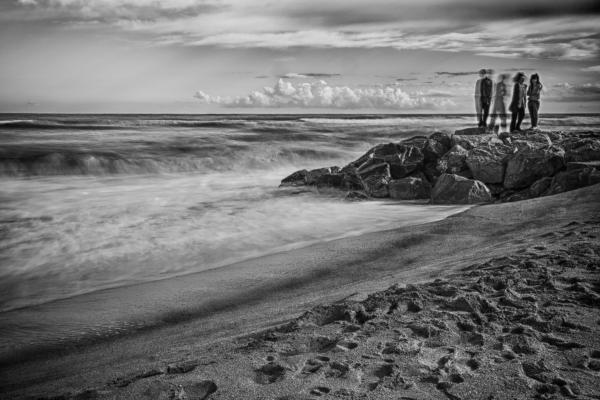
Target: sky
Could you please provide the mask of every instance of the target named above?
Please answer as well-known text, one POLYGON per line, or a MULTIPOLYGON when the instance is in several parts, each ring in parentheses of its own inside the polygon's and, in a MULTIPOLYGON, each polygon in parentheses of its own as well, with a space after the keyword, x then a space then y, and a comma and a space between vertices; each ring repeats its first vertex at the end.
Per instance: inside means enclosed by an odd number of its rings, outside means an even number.
POLYGON ((473 91, 479 68, 494 69, 494 81, 500 73, 538 73, 543 84, 541 112, 574 113, 600 112, 600 1, 592 0, 287 0, 0 0, 0 112, 128 113, 473 113, 473 91))

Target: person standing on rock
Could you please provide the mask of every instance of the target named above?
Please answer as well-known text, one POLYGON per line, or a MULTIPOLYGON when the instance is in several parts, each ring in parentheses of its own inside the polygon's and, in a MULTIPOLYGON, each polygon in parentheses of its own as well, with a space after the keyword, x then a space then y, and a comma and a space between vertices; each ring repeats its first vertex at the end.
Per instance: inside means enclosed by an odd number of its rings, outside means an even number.
POLYGON ((520 126, 525 115, 525 110, 527 87, 525 83, 525 74, 521 72, 518 72, 513 79, 514 81, 513 93, 511 103, 509 108, 512 114, 511 119, 510 131, 521 131, 520 126))
POLYGON ((479 127, 486 127, 492 98, 492 94, 493 84, 490 78, 493 73, 491 69, 486 71, 484 76, 481 80, 480 87, 481 114, 481 118, 479 122, 479 127))
POLYGON ((484 77, 485 77, 486 71, 485 69, 481 69, 479 72, 479 77, 480 77, 476 82, 475 87, 475 91, 474 95, 476 111, 478 125, 480 126, 482 113, 481 100, 481 83, 484 77))
POLYGON ((538 114, 540 103, 540 94, 543 88, 543 86, 539 79, 539 75, 537 73, 530 76, 530 84, 528 90, 527 89, 528 103, 527 103, 531 121, 531 128, 536 130, 538 122, 538 114))
POLYGON ((508 74, 500 74, 496 83, 494 91, 494 98, 492 110, 492 114, 490 123, 489 128, 497 132, 504 132, 507 127, 507 119, 505 103, 505 99, 507 95, 508 91, 507 83, 509 76, 508 74), (496 125, 496 121, 499 117, 500 121, 500 126, 496 125))

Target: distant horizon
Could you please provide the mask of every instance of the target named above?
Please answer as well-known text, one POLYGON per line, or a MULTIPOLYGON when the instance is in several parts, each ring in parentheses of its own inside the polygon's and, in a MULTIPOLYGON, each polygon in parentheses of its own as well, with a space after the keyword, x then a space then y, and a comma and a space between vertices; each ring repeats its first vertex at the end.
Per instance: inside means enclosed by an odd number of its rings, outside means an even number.
MULTIPOLYGON (((476 113, 446 113, 442 112, 434 113, 378 113, 374 112, 368 113, 359 112, 353 113, 333 113, 329 112, 315 113, 288 113, 284 112, 280 113, 242 113, 238 112, 234 113, 142 113, 127 112, 125 113, 105 113, 83 112, 73 112, 69 113, 61 112, 42 112, 38 113, 26 112, 0 112, 0 116, 7 115, 118 115, 127 116, 150 115, 165 115, 206 116, 225 116, 240 115, 267 116, 271 115, 294 116, 321 116, 325 115, 338 116, 345 116, 349 117, 358 116, 430 116, 476 116, 476 113)), ((558 113, 552 112, 542 113, 539 116, 575 116, 600 115, 600 112, 558 113)))

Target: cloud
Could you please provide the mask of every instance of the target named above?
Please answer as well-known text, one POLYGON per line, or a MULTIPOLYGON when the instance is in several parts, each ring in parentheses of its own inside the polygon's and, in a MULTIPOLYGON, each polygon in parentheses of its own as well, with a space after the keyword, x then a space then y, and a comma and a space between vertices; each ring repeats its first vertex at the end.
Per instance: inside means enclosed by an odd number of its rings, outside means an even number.
POLYGON ((121 20, 154 21, 162 19, 175 19, 198 15, 222 9, 223 5, 215 1, 181 0, 161 0, 157 1, 137 0, 96 0, 92 1, 84 0, 16 0, 22 9, 12 10, 17 12, 16 16, 19 16, 18 11, 24 11, 28 14, 22 17, 26 20, 37 19, 59 21, 91 21, 113 23, 121 20))
POLYGON ((440 72, 435 72, 436 75, 449 76, 476 76, 478 73, 478 71, 471 71, 451 72, 447 72, 444 71, 440 72))
POLYGON ((585 68, 580 69, 585 72, 600 72, 600 65, 596 65, 594 66, 587 67, 585 68))
POLYGON ((568 82, 557 84, 553 85, 553 90, 550 96, 551 99, 558 102, 595 102, 600 101, 600 82, 572 84, 568 82))
POLYGON ((402 50, 428 50, 454 52, 469 52, 483 56, 561 60, 578 60, 597 59, 600 55, 597 27, 600 23, 600 6, 597 0, 505 0, 499 3, 476 0, 402 0, 373 0, 367 3, 361 0, 305 0, 301 2, 290 0, 268 1, 218 0, 19 0, 17 3, 0 3, 0 21, 45 21, 50 24, 61 22, 83 29, 87 28, 110 35, 119 32, 131 33, 133 39, 145 41, 152 45, 216 46, 230 48, 263 48, 286 49, 296 47, 329 48, 394 48, 402 50))
POLYGON ((292 79, 318 78, 328 78, 337 77, 341 76, 341 74, 335 73, 322 73, 310 72, 308 73, 287 73, 283 75, 280 75, 279 78, 292 79))
POLYGON ((356 87, 344 86, 333 86, 322 80, 314 82, 294 82, 280 79, 273 87, 265 87, 259 91, 255 91, 245 96, 229 97, 212 96, 202 91, 197 91, 194 97, 204 103, 236 108, 318 108, 341 109, 384 109, 388 110, 443 109, 451 108, 456 105, 450 98, 452 94, 444 92, 406 92, 396 85, 376 85, 356 87))

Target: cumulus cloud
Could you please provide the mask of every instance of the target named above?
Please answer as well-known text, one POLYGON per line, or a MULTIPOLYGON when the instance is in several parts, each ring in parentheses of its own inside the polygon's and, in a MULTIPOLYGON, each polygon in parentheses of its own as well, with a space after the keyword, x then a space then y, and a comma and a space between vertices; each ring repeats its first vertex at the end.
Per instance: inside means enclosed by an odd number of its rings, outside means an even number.
POLYGON ((450 98, 452 94, 440 91, 432 92, 406 92, 396 85, 377 85, 356 87, 331 85, 322 80, 311 82, 294 82, 280 79, 273 87, 265 87, 259 91, 255 91, 244 96, 228 97, 212 96, 202 91, 197 91, 194 97, 204 103, 236 108, 320 108, 343 109, 385 109, 389 110, 442 109, 452 108, 455 104, 450 98))

